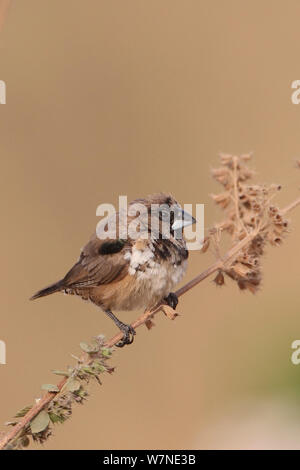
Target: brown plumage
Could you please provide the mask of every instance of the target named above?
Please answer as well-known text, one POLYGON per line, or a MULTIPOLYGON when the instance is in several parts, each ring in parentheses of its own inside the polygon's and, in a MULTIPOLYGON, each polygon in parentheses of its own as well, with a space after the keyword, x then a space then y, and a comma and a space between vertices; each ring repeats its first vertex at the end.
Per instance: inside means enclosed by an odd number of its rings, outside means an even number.
MULTIPOLYGON (((90 300, 111 317, 124 334, 123 340, 118 346, 131 343, 135 333, 133 329, 116 318, 111 310, 132 310, 138 308, 149 309, 165 298, 174 307, 178 303, 175 295, 170 293, 173 287, 180 281, 186 270, 188 253, 184 239, 175 235, 179 233, 173 229, 173 223, 183 215, 190 218, 190 223, 195 223, 194 219, 183 211, 172 196, 162 193, 142 199, 137 199, 130 204, 129 208, 136 204, 143 204, 147 209, 146 215, 143 220, 149 225, 141 224, 139 236, 136 240, 129 236, 125 239, 108 236, 103 240, 98 238, 96 232, 82 250, 78 261, 61 280, 37 292, 31 299, 36 299, 59 291, 77 295, 86 300, 90 300), (170 236, 167 240, 163 238, 164 218, 169 209, 175 208, 175 212, 169 210, 169 218, 166 223, 170 231, 170 236), (156 221, 158 229, 156 232, 151 231, 151 215, 156 221), (163 205, 161 210, 151 212, 152 204, 163 205)), ((117 235, 121 225, 120 214, 116 213, 116 220, 117 235)), ((127 225, 134 221, 136 216, 128 216, 127 225)))

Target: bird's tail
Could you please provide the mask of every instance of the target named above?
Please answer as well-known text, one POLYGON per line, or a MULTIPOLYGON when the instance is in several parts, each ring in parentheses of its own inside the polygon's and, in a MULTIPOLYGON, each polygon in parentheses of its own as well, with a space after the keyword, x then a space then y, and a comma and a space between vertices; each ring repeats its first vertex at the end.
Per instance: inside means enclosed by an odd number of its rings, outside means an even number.
POLYGON ((38 298, 46 296, 59 291, 63 289, 63 284, 62 280, 59 281, 45 288, 40 290, 33 295, 30 299, 30 300, 34 300, 38 298))

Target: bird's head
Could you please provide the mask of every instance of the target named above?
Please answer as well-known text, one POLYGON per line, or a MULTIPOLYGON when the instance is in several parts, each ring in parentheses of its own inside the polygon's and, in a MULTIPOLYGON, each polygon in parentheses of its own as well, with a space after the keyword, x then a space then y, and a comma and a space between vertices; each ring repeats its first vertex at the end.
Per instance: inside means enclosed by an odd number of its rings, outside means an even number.
POLYGON ((137 210, 139 213, 140 219, 144 221, 145 227, 150 232, 152 237, 161 238, 169 238, 169 235, 174 236, 174 235, 178 238, 182 237, 182 232, 183 228, 195 223, 196 219, 186 212, 182 208, 172 195, 165 193, 156 193, 145 198, 137 199, 130 204, 129 210, 137 210))

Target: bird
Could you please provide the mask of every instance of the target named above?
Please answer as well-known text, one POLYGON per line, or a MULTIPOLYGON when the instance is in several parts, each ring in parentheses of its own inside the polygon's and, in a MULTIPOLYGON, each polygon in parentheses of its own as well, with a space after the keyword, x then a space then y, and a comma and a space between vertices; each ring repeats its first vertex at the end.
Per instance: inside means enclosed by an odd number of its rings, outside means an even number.
MULTIPOLYGON (((78 260, 62 279, 35 293, 30 300, 37 299, 58 292, 75 295, 98 306, 107 316, 111 318, 123 334, 122 340, 116 346, 121 347, 132 343, 136 332, 132 326, 121 321, 113 312, 118 311, 128 311, 142 308, 146 311, 163 302, 175 309, 178 303, 178 298, 172 290, 176 284, 180 282, 187 269, 188 252, 186 242, 182 235, 184 227, 196 223, 195 219, 183 209, 171 194, 165 193, 156 193, 143 198, 136 199, 128 205, 127 220, 121 217, 121 211, 115 213, 116 226, 118 230, 118 234, 111 234, 108 229, 106 237, 100 238, 97 230, 82 249, 78 260), (144 217, 140 217, 139 229, 134 233, 128 233, 127 237, 119 237, 121 227, 128 229, 135 218, 129 211, 136 206, 145 208, 144 217)), ((106 230, 113 215, 104 226, 106 230)))

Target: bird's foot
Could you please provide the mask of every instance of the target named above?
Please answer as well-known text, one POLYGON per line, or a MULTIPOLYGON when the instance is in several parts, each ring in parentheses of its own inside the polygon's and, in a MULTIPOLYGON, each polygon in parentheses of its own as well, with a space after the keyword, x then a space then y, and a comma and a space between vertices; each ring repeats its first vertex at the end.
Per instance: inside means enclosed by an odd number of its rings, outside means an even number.
POLYGON ((136 333, 133 327, 130 325, 120 322, 118 325, 123 334, 123 337, 121 341, 116 344, 117 347, 123 347, 126 345, 132 344, 136 333))
POLYGON ((172 292, 168 294, 168 296, 164 298, 164 299, 168 306, 175 310, 178 304, 178 298, 176 294, 172 292))

